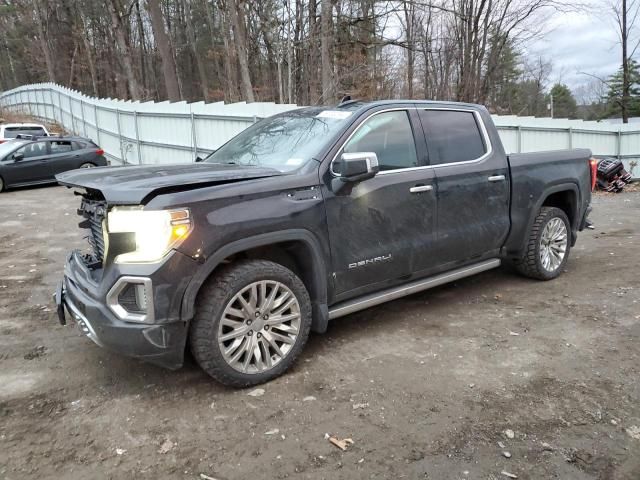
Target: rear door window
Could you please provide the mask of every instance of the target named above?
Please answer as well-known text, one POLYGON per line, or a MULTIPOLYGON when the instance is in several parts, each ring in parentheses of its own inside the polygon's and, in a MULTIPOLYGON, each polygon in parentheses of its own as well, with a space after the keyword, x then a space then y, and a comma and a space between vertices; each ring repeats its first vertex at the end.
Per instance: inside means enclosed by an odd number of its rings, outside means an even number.
POLYGON ((488 150, 474 113, 469 111, 438 110, 431 109, 429 110, 420 110, 419 115, 425 131, 430 162, 431 165, 454 163, 476 160, 483 156, 488 150))
POLYGON ((72 142, 68 141, 50 141, 51 154, 53 155, 57 154, 66 153, 72 151, 72 142))

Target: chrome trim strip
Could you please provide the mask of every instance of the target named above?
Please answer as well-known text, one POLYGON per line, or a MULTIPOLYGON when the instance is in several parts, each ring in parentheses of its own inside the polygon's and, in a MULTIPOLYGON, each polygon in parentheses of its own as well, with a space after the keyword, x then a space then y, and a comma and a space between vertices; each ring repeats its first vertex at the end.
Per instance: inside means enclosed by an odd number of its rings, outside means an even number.
POLYGON ((504 176, 506 175, 495 175, 493 176, 489 176, 488 179, 489 182, 493 182, 504 181, 506 177, 504 176))
POLYGON ((81 331, 97 345, 103 348, 103 345, 89 321, 68 298, 65 294, 64 299, 64 305, 74 318, 79 327, 81 331), (83 327, 86 328, 86 333, 83 328, 83 327))
POLYGON ((153 299, 152 280, 146 277, 124 276, 119 278, 109 291, 106 297, 106 302, 110 310, 119 318, 124 321, 139 323, 153 323, 155 318, 153 299), (138 314, 129 312, 119 304, 118 296, 125 289, 128 284, 143 284, 145 289, 145 294, 147 298, 147 309, 145 314, 138 314))
POLYGON ((501 263, 501 259, 491 259, 466 267, 454 270, 425 279, 421 279, 410 283, 381 292, 367 295, 354 300, 349 300, 340 304, 329 310, 329 319, 334 319, 374 306, 425 290, 447 283, 498 267, 501 263))

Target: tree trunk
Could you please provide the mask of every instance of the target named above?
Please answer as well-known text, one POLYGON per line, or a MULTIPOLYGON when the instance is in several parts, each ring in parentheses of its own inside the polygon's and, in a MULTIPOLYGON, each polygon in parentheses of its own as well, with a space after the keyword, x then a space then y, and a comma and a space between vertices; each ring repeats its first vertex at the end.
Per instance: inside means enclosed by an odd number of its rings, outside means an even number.
POLYGON ((37 0, 32 0, 39 40, 44 54, 46 66, 47 68, 48 78, 50 82, 55 83, 56 81, 55 66, 52 59, 52 55, 48 39, 48 37, 39 3, 37 0))
POLYGON ((622 0, 622 15, 621 22, 622 20, 621 32, 623 77, 621 111, 623 123, 628 123, 629 119, 629 112, 628 112, 630 93, 630 83, 628 51, 627 11, 627 0, 622 0))
POLYGON ((240 70, 241 89, 244 96, 245 101, 250 102, 254 102, 254 97, 252 84, 249 71, 248 58, 247 41, 244 10, 244 0, 227 0, 229 18, 231 22, 237 53, 240 70))
POLYGON ((79 12, 79 15, 82 27, 82 31, 81 36, 83 41, 83 45, 85 50, 86 57, 92 84, 93 94, 96 98, 99 96, 98 91, 97 81, 97 77, 95 65, 91 44, 89 40, 89 32, 87 26, 87 21, 85 16, 80 10, 79 5, 75 5, 79 12))
POLYGON ((176 102, 181 100, 180 90, 177 75, 176 65, 170 43, 169 37, 165 29, 164 20, 160 5, 158 0, 147 0, 147 7, 150 15, 155 41, 161 57, 163 75, 165 80, 165 84, 168 99, 172 102, 176 102))
POLYGON ((208 101, 208 84, 207 77, 203 62, 201 57, 198 53, 197 46, 197 42, 192 19, 192 14, 190 6, 187 2, 187 0, 182 0, 184 5, 185 15, 186 30, 194 59, 198 72, 202 94, 204 101, 208 101))
POLYGON ((330 48, 332 24, 332 19, 333 9, 331 0, 321 0, 321 47, 322 91, 322 103, 326 105, 334 102, 333 81, 333 74, 331 64, 330 48))
POLYGON ((135 75, 132 58, 128 43, 125 34, 124 27, 119 12, 119 6, 116 0, 107 0, 107 6, 110 12, 112 22, 112 26, 120 54, 130 96, 132 100, 140 100, 140 90, 138 82, 135 75))
POLYGON ((309 84, 309 104, 314 105, 318 102, 319 92, 318 63, 318 36, 317 13, 317 0, 309 0, 309 40, 307 70, 307 76, 309 84))

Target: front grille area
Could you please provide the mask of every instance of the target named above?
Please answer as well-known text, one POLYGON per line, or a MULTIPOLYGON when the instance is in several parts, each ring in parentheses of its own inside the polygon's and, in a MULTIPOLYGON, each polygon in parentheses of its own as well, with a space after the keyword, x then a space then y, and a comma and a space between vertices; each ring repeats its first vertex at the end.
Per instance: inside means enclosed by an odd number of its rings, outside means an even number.
POLYGON ((83 198, 78 214, 85 218, 78 226, 89 231, 85 238, 86 238, 91 248, 90 253, 86 256, 87 264, 90 268, 97 268, 101 267, 105 254, 105 242, 103 228, 103 221, 106 215, 107 206, 105 201, 83 198))

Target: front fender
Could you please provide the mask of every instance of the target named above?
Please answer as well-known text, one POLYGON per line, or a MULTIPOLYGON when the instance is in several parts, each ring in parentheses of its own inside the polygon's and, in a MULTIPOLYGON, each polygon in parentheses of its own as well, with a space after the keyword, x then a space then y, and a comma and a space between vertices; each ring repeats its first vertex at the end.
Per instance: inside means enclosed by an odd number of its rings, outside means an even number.
POLYGON ((229 243, 218 249, 199 267, 187 286, 182 302, 181 317, 183 321, 190 322, 194 315, 196 298, 201 287, 214 271, 224 260, 232 255, 258 247, 262 247, 283 242, 302 241, 309 250, 313 267, 313 274, 310 279, 308 287, 312 303, 312 309, 313 313, 312 326, 313 331, 322 333, 326 330, 328 321, 327 290, 327 280, 325 264, 319 242, 310 231, 302 229, 291 229, 282 231, 271 232, 246 238, 229 243))

